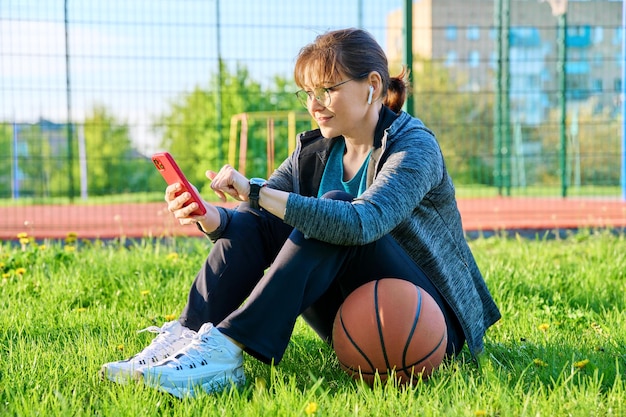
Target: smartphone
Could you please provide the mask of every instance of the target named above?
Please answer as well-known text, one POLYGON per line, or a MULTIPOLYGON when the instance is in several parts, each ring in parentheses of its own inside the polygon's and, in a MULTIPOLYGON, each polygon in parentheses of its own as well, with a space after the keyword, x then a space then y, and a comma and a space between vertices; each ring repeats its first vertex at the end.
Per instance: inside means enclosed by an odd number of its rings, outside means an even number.
POLYGON ((160 173, 168 185, 179 183, 182 188, 176 195, 179 195, 186 191, 191 194, 191 199, 187 201, 186 205, 188 205, 195 201, 198 205, 198 209, 191 213, 193 215, 202 215, 206 214, 206 209, 199 195, 191 185, 175 161, 171 154, 167 152, 161 152, 153 155, 152 157, 152 161, 156 168, 160 173))

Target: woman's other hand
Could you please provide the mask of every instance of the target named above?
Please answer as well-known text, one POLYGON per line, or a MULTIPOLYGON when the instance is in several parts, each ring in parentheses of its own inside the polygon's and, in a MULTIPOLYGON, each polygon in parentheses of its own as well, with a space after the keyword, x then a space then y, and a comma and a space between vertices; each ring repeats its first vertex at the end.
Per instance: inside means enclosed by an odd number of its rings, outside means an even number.
POLYGON ((225 202, 228 195, 239 201, 248 201, 248 196, 250 191, 249 180, 230 165, 225 165, 219 172, 209 171, 206 172, 206 176, 211 180, 211 187, 221 200, 225 202))

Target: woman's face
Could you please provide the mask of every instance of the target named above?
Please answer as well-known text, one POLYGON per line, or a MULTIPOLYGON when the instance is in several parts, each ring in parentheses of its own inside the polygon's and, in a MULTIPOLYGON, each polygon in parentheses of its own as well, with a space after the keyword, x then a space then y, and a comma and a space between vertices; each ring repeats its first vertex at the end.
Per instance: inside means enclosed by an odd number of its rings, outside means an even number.
MULTIPOLYGON (((352 79, 343 75, 335 81, 320 85, 306 86, 305 91, 313 91, 320 86, 327 89, 327 100, 318 100, 313 97, 308 98, 307 109, 319 126, 323 136, 329 138, 342 135, 348 137, 357 132, 363 125, 367 112, 370 107, 367 102, 369 91, 369 85, 366 78, 352 79), (323 101, 328 101, 328 97, 331 101, 325 106, 323 101)), ((318 98, 323 98, 324 94, 318 94, 318 98)))

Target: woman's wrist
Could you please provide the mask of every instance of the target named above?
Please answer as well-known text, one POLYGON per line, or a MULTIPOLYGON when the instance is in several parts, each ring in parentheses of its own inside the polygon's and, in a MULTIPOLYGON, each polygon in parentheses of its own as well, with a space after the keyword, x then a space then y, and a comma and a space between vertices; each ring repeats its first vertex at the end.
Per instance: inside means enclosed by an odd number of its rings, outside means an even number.
POLYGON ((221 220, 219 211, 216 207, 210 204, 205 204, 206 209, 207 211, 205 215, 197 222, 199 226, 203 232, 208 234, 213 232, 219 228, 221 220))
POLYGON ((263 187, 260 191, 259 198, 259 202, 263 209, 284 220, 285 215, 286 205, 288 197, 290 193, 274 189, 267 187, 263 187))

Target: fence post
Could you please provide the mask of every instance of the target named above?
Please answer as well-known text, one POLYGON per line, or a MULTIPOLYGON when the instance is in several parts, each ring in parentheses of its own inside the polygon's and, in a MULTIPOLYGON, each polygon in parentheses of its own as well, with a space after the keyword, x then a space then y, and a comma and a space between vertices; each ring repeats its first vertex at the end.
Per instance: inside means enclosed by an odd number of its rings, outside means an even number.
POLYGON ((503 0, 502 7, 502 52, 503 56, 502 63, 502 88, 501 92, 502 96, 502 126, 501 130, 502 134, 501 143, 501 168, 502 184, 504 188, 506 197, 511 195, 511 185, 512 145, 510 115, 510 28, 511 24, 510 11, 510 4, 511 0, 503 0))
MULTIPOLYGON (((413 65, 413 15, 412 0, 405 0, 404 5, 404 33, 405 37, 404 42, 404 59, 407 71, 408 71, 410 85, 412 86, 412 81, 413 77, 412 73, 413 65)), ((414 115, 414 97, 412 91, 407 96, 405 107, 406 112, 411 115, 414 115)))
POLYGON ((216 0, 215 12, 216 24, 216 37, 217 59, 217 77, 218 79, 216 89, 216 127, 218 135, 217 146, 218 150, 217 154, 219 167, 223 164, 223 152, 222 154, 223 145, 222 107, 223 97, 222 87, 223 79, 223 66, 221 48, 221 23, 220 0, 216 0))
POLYGON ((13 142, 12 165, 12 199, 17 200, 20 196, 19 168, 18 142, 19 128, 17 123, 14 119, 13 124, 13 142))
POLYGON ((567 25, 566 12, 558 16, 559 45, 558 71, 560 76, 559 85, 560 123, 560 149, 561 191, 561 197, 566 197, 568 184, 567 171, 567 152, 566 129, 566 52, 567 44, 566 39, 567 25))
POLYGON ((73 153, 73 143, 72 108, 71 93, 70 62, 69 39, 68 4, 69 0, 65 0, 64 5, 64 16, 65 38, 65 51, 66 73, 66 97, 67 125, 66 125, 68 161, 68 181, 69 185, 68 190, 70 204, 74 201, 74 194, 73 153))
POLYGON ((622 71, 621 94, 622 120, 622 139, 621 162, 621 180, 622 200, 626 202, 626 0, 623 0, 622 5, 622 71))
POLYGON ((566 53, 567 49, 567 12, 568 0, 544 0, 550 4, 553 16, 557 17, 558 21, 558 33, 557 37, 558 49, 557 71, 559 75, 559 96, 560 118, 559 124, 560 126, 560 155, 561 187, 561 197, 567 197, 567 154, 566 131, 566 113, 567 109, 566 98, 566 63, 567 57, 566 53))
POLYGON ((498 189, 498 195, 502 195, 503 178, 502 143, 503 97, 502 93, 503 87, 503 22, 502 18, 503 6, 503 0, 494 0, 494 24, 496 32, 496 71, 495 94, 494 113, 493 136, 493 144, 494 166, 493 170, 494 184, 498 189))

